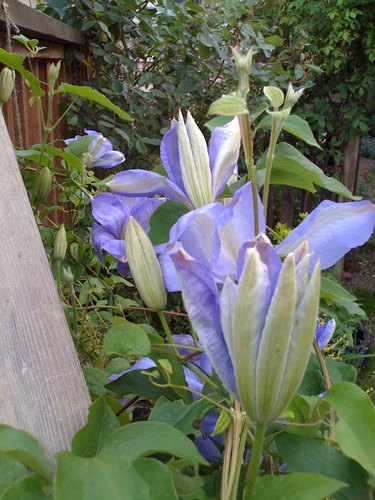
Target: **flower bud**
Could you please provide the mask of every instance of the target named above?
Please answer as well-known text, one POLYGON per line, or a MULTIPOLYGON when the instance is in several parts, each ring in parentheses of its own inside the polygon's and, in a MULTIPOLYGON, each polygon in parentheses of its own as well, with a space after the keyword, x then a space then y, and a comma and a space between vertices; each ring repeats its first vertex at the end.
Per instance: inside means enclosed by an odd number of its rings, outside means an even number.
POLYGON ((64 260, 65 258, 67 247, 67 242, 66 233, 65 229, 64 224, 62 224, 56 234, 54 242, 54 258, 57 260, 64 260))
POLYGON ((202 133, 189 112, 187 116, 186 125, 184 122, 183 117, 181 112, 179 112, 178 131, 178 144, 181 172, 184 186, 187 194, 191 201, 193 206, 196 208, 209 204, 213 202, 212 183, 212 179, 206 142, 202 133))
POLYGON ((48 82, 51 89, 53 89, 57 80, 59 76, 61 65, 61 61, 59 61, 56 65, 53 63, 50 65, 48 73, 48 82))
POLYGON ((72 271, 70 267, 68 267, 68 269, 63 268, 63 275, 66 282, 70 285, 72 285, 74 282, 74 276, 72 271))
POLYGON ((249 76, 251 69, 252 60, 253 54, 253 50, 252 46, 246 55, 240 54, 236 49, 232 47, 232 53, 235 63, 237 71, 239 78, 239 90, 246 94, 249 89, 249 76))
POLYGON ((35 191, 37 196, 41 199, 45 199, 50 191, 51 190, 52 180, 52 175, 50 169, 47 167, 43 167, 40 171, 37 178, 36 182, 35 191))
POLYGON ((296 103, 299 99, 304 91, 304 88, 302 88, 297 91, 295 91, 291 83, 289 83, 288 88, 287 94, 285 99, 284 108, 292 108, 296 103))
POLYGON ((266 96, 270 102, 271 106, 276 110, 278 110, 281 105, 282 107, 282 105, 284 101, 284 95, 281 89, 271 86, 267 86, 263 88, 263 91, 266 96))
POLYGON ((161 269, 152 244, 149 238, 139 223, 132 217, 130 217, 125 230, 125 240, 129 267, 138 290, 143 300, 147 306, 157 311, 161 311, 165 308, 167 301, 167 296, 161 269))
POLYGON ((14 70, 6 67, 0 73, 0 107, 9 99, 13 91, 15 83, 15 74, 14 70))

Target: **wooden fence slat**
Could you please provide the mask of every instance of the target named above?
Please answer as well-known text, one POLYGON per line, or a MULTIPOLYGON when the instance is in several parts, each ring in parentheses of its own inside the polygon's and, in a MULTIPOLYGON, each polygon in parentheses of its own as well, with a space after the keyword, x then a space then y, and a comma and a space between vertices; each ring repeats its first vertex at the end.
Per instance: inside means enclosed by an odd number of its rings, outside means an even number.
POLYGON ((19 170, 4 119, 0 112, 0 332, 0 422, 28 431, 40 440, 46 448, 49 457, 59 450, 68 449, 72 436, 85 422, 90 399, 45 252, 19 170))

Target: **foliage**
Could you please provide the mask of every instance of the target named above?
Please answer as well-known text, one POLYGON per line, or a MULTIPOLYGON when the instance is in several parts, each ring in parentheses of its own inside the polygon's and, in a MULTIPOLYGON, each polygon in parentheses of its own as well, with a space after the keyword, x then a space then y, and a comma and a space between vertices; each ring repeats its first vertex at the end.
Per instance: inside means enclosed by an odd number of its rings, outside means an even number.
MULTIPOLYGON (((316 239, 324 267, 330 267, 323 259, 339 258, 350 247, 367 237, 372 223, 358 214, 345 216, 364 225, 343 241, 333 241, 335 217, 343 223, 342 205, 328 203, 309 216, 275 248, 258 232, 267 230, 261 215, 266 212, 269 184, 278 182, 272 174, 279 169, 283 184, 293 185, 289 162, 304 173, 298 177, 298 187, 314 191, 314 184, 351 197, 339 182, 328 177, 292 145, 277 142, 283 130, 314 147, 318 146, 307 123, 290 112, 300 94, 290 87, 284 101, 283 91, 266 89, 266 97, 272 96, 258 114, 243 113, 246 103, 242 78, 235 99, 223 97, 210 108, 224 116, 239 112, 249 184, 224 187, 223 197, 233 199, 208 205, 232 214, 244 204, 240 196, 245 192, 256 242, 245 240, 244 272, 232 280, 228 297, 229 271, 219 293, 214 280, 219 274, 180 252, 175 259, 194 267, 197 287, 186 301, 186 282, 182 280, 186 306, 192 320, 203 303, 208 319, 197 323, 198 340, 185 312, 157 310, 159 321, 142 316, 153 311, 134 302, 134 286, 125 277, 115 275, 116 260, 107 254, 100 263, 102 244, 94 255, 87 230, 92 221, 87 208, 92 199, 105 185, 91 168, 94 136, 80 137, 61 149, 49 143, 54 95, 62 91, 90 99, 127 121, 128 114, 91 88, 59 84, 57 66, 52 66, 47 89, 48 104, 43 143, 18 153, 31 203, 42 234, 81 361, 86 364, 85 373, 92 398, 87 424, 73 437, 72 451, 58 452, 56 473, 51 473, 41 445, 28 433, 0 425, 0 497, 17 498, 29 492, 40 498, 99 499, 105 497, 126 498, 219 498, 218 481, 222 475, 222 498, 236 498, 238 491, 245 490, 245 498, 293 497, 306 500, 324 497, 347 498, 373 491, 375 418, 374 408, 368 396, 355 385, 356 368, 335 360, 325 360, 316 344, 312 355, 310 340, 314 337, 320 292, 325 314, 333 310, 340 321, 363 314, 354 297, 328 278, 319 291, 320 267, 314 264, 313 280, 309 280, 307 245, 291 249, 282 265, 278 250, 299 232, 310 238, 313 258, 317 260, 316 239), (254 382, 254 394, 271 411, 266 430, 256 413, 251 421, 242 410, 226 377, 237 361, 246 368, 239 371, 244 387, 254 382), (60 188, 60 200, 68 204, 70 219, 59 229, 49 216, 63 207, 50 206, 46 197, 53 185, 60 188), (271 130, 268 149, 255 166, 250 144, 253 137, 250 130, 271 130), (248 332, 261 328, 262 348, 249 351, 248 332), (230 358, 232 325, 236 326, 243 348, 230 358), (256 380, 248 365, 248 355, 262 359, 256 380), (267 247, 264 262, 254 256, 252 244, 267 247), (230 362, 213 365, 218 351, 226 350, 230 362), (173 335, 168 320, 174 317, 184 331, 173 335), (275 399, 268 395, 282 396, 284 406, 273 416, 275 399), (250 452, 249 479, 242 473, 245 457, 250 452), (130 322, 124 311, 137 309, 138 321, 130 322), (267 306, 256 304, 274 288, 267 306), (257 184, 263 187, 263 207, 257 195, 257 184), (215 345, 208 339, 203 350, 201 342, 212 333, 215 345), (229 316, 235 312, 252 324, 229 316), (280 387, 280 376, 291 379, 280 387), (53 163, 58 157, 62 161, 59 169, 53 163), (267 110, 271 123, 261 115, 267 110), (197 294, 198 307, 190 300, 197 294), (215 318, 220 326, 210 329, 215 318), (211 292, 217 302, 206 299, 211 292), (237 299, 236 310, 228 308, 237 299), (245 316, 251 308, 254 318, 245 316), (277 343, 273 335, 281 331, 277 343)), ((137 25, 144 24, 156 41, 156 21, 142 16, 172 17, 178 27, 182 17, 203 14, 197 5, 166 4, 148 12, 134 5, 128 16, 138 37, 137 25)), ((165 244, 170 226, 188 215, 167 202, 150 222, 153 240, 165 244)), ((34 86, 32 103, 40 103, 38 82, 23 70, 23 60, 2 56, 34 86)), ((139 223, 131 249, 138 263, 144 257, 146 233, 139 223)), ((111 34, 106 23, 107 8, 95 3, 91 10, 109 44, 111 34)), ((177 136, 196 152, 205 140, 190 122, 194 134, 177 136)), ((202 45, 221 55, 221 47, 194 33, 202 45)), ((202 186, 186 174, 183 186, 199 191, 202 186)), ((142 128, 135 129, 137 152, 143 152, 142 132, 142 128)), ((203 223, 198 237, 203 249, 209 233, 203 223)), ((229 247, 235 247, 238 228, 230 227, 229 247)), ((353 210, 371 211, 368 202, 348 205, 353 210)), ((152 266, 158 266, 155 254, 147 277, 140 271, 136 278, 152 278, 152 266)), ((180 151, 182 164, 191 169, 185 148, 180 151)), ((34 42, 22 39, 33 55, 36 49, 34 42)), ((128 211, 123 227, 132 232, 128 211)), ((285 228, 277 228, 276 238, 285 237, 285 228)), ((215 236, 225 236, 224 222, 215 236)), ((175 310, 181 308, 181 299, 174 299, 175 310)), ((269 43, 282 44, 275 34, 269 43)), ((172 106, 189 103, 182 97, 172 106)), ((120 60, 115 56, 107 64, 117 64, 120 60)), ((195 246, 193 233, 187 242, 195 246)), ((87 17, 88 30, 94 26, 87 17)))
POLYGON ((231 87, 236 76, 231 66, 229 46, 233 39, 245 50, 254 45, 258 55, 253 71, 252 87, 255 91, 252 96, 260 93, 261 83, 275 77, 275 81, 287 81, 288 71, 266 64, 275 47, 283 43, 283 39, 275 34, 276 26, 264 22, 264 17, 258 17, 258 1, 249 6, 232 0, 215 2, 206 1, 201 4, 192 1, 182 2, 167 0, 139 3, 131 0, 88 3, 81 0, 70 2, 63 0, 50 0, 40 7, 47 13, 61 19, 86 34, 90 42, 90 54, 86 54, 76 51, 73 56, 88 68, 90 86, 97 89, 105 89, 106 96, 120 106, 125 106, 134 119, 133 124, 119 124, 112 114, 101 111, 99 121, 97 117, 98 108, 88 107, 78 100, 69 116, 69 123, 80 130, 84 127, 98 129, 111 138, 116 148, 121 144, 126 151, 129 164, 139 168, 139 154, 157 154, 161 134, 165 131, 171 119, 177 115, 178 109, 190 110, 199 123, 204 123, 207 110, 205 103, 214 101, 231 87))

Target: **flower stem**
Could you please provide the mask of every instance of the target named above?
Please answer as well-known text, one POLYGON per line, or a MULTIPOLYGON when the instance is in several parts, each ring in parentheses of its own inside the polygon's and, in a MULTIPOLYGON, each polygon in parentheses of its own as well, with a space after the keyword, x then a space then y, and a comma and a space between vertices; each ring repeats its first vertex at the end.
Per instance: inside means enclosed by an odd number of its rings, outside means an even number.
POLYGON ((251 451, 251 456, 249 465, 248 470, 248 479, 244 491, 243 500, 251 500, 254 498, 253 496, 256 479, 257 479, 263 445, 264 438, 266 429, 264 424, 257 423, 256 427, 255 436, 253 447, 251 451))
POLYGON ((271 172, 273 162, 274 158, 274 153, 277 141, 279 135, 278 126, 278 120, 276 116, 272 116, 272 121, 270 141, 266 161, 266 168, 265 181, 263 191, 264 218, 266 222, 267 217, 268 199, 270 182, 271 172))
POLYGON ((64 297, 61 285, 61 261, 59 258, 57 261, 57 269, 56 267, 57 273, 56 278, 58 291, 60 299, 63 303, 64 299, 64 297))
POLYGON ((238 117, 240 125, 242 142, 244 152, 245 156, 245 160, 248 173, 248 178, 251 182, 253 202, 254 230, 255 236, 257 236, 259 232, 259 220, 258 197, 256 186, 255 171, 253 155, 253 145, 251 133, 249 120, 247 115, 239 115, 238 117))
MULTIPOLYGON (((324 381, 325 386, 328 392, 333 385, 329 374, 328 369, 323 356, 320 350, 316 340, 314 338, 313 344, 314 350, 319 362, 320 367, 324 381)), ((335 415, 334 411, 332 407, 330 407, 329 414, 329 440, 335 440, 334 428, 335 422, 335 415)))
POLYGON ((176 355, 180 358, 180 355, 177 349, 174 345, 174 340, 173 342, 172 334, 167 321, 165 315, 163 311, 157 311, 157 313, 161 322, 164 331, 167 338, 169 344, 171 344, 172 348, 176 355))

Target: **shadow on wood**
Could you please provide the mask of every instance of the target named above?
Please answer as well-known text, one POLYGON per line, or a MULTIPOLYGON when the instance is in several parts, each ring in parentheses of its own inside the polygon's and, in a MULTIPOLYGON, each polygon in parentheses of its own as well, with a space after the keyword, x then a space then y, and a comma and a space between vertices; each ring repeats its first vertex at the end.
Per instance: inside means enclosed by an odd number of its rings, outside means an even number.
POLYGON ((28 431, 43 443, 50 458, 59 450, 68 449, 72 436, 85 423, 90 399, 80 366, 39 233, 19 170, 3 116, 0 111, 0 331, 0 422, 28 431))

